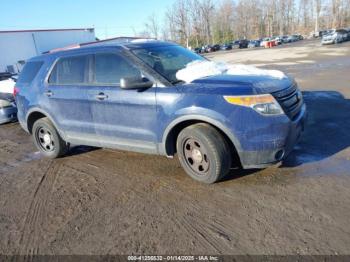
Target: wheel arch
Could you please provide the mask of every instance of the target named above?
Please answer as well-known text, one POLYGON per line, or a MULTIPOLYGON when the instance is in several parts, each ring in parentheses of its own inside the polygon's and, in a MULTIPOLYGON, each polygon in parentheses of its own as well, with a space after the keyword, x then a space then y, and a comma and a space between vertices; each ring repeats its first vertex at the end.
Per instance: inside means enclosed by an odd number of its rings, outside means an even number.
POLYGON ((230 145, 233 154, 233 158, 237 157, 236 161, 239 161, 239 164, 241 164, 239 153, 241 151, 241 147, 239 142, 237 138, 225 126, 216 120, 203 116, 185 116, 179 118, 175 120, 168 126, 164 132, 162 142, 162 148, 160 149, 166 156, 171 157, 176 153, 176 141, 179 134, 183 129, 191 125, 199 123, 205 123, 210 125, 217 129, 220 132, 230 145))
POLYGON ((62 138, 65 138, 65 136, 63 132, 58 128, 56 123, 53 119, 52 116, 43 110, 39 108, 32 108, 32 109, 28 111, 26 118, 26 123, 28 132, 31 134, 32 134, 32 129, 35 122, 36 121, 39 119, 46 117, 50 120, 62 138))

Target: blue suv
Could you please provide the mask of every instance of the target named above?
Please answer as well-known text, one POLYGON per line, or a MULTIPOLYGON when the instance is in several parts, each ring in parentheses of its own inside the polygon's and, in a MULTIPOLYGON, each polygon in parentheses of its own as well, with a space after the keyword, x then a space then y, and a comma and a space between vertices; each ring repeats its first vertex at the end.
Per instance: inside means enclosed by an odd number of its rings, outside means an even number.
POLYGON ((262 168, 280 161, 290 152, 297 141, 303 128, 306 112, 302 96, 294 80, 288 78, 278 79, 267 76, 247 76, 219 75, 200 78, 186 84, 176 78, 176 73, 190 62, 204 58, 182 47, 172 43, 155 41, 109 45, 99 45, 68 50, 45 54, 31 59, 27 62, 17 82, 15 90, 19 121, 22 127, 33 136, 35 144, 44 155, 51 158, 63 156, 71 145, 86 145, 163 155, 172 157, 177 153, 181 164, 188 175, 201 182, 212 183, 224 177, 232 167, 255 168, 262 168))

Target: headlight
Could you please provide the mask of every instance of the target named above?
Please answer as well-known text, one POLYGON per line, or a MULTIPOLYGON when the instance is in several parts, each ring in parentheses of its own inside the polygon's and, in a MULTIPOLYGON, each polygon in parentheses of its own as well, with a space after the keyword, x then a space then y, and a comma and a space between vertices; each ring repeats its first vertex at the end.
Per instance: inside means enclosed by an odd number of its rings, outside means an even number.
POLYGON ((263 115, 277 115, 284 114, 284 113, 282 109, 278 103, 271 94, 265 94, 263 95, 239 96, 224 96, 224 98, 228 103, 241 106, 249 107, 253 109, 257 112, 263 115))

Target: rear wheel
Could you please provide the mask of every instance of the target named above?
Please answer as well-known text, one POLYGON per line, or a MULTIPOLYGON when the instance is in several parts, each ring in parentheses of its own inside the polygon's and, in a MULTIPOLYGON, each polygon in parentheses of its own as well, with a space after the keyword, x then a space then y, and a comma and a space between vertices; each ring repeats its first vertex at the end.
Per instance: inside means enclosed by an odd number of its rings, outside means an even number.
POLYGON ((49 119, 46 117, 37 120, 34 124, 32 132, 34 143, 44 156, 51 158, 56 158, 61 156, 65 154, 68 150, 68 145, 61 137, 54 126, 49 119))
POLYGON ((177 151, 180 162, 186 173, 194 179, 206 183, 213 183, 223 178, 229 171, 231 163, 231 152, 228 143, 218 130, 208 124, 200 123, 188 127, 182 130, 179 135, 177 141, 177 151))

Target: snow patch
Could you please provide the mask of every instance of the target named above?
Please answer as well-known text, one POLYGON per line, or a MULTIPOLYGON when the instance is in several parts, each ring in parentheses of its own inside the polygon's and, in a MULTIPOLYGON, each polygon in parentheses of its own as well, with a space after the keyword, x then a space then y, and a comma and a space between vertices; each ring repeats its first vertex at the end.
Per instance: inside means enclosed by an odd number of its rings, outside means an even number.
POLYGON ((273 78, 280 79, 286 78, 286 76, 283 72, 276 70, 268 70, 260 69, 256 67, 248 65, 238 64, 228 64, 223 62, 219 62, 207 61, 196 60, 186 65, 184 69, 179 70, 176 74, 176 78, 185 82, 189 83, 197 79, 210 76, 226 74, 229 75, 242 75, 261 76, 265 76, 273 78))
POLYGON ((6 80, 0 81, 0 93, 6 93, 13 94, 14 87, 15 85, 15 80, 14 82, 11 78, 6 80))

